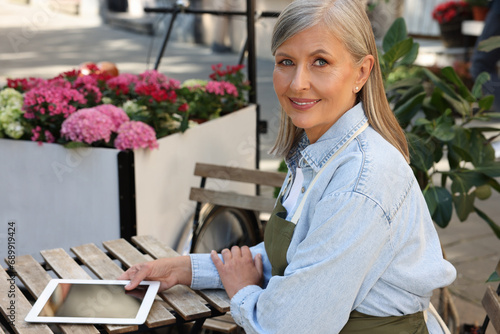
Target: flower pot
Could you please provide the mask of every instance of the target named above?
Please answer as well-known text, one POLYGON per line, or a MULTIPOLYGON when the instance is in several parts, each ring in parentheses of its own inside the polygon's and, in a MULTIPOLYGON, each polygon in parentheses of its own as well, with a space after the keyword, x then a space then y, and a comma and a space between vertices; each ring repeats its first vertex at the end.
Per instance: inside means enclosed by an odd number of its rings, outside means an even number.
POLYGON ((475 38, 472 36, 466 36, 461 33, 462 27, 462 21, 451 21, 446 23, 440 23, 439 26, 441 34, 441 39, 445 47, 449 48, 456 47, 469 47, 474 46, 475 42, 475 38))
POLYGON ((489 7, 479 6, 472 6, 472 9, 473 19, 477 21, 484 21, 489 11, 489 7))
MULTIPOLYGON (((58 144, 38 143, 24 140, 0 139, 0 156, 5 157, 0 167, 0 222, 16 221, 17 231, 16 248, 17 254, 30 254, 41 261, 39 249, 62 248, 67 250, 76 244, 95 243, 118 238, 124 234, 125 220, 136 225, 137 234, 152 234, 174 249, 186 223, 194 212, 195 202, 189 200, 190 187, 199 186, 200 178, 193 175, 195 163, 200 162, 251 168, 255 168, 256 148, 256 108, 254 104, 240 110, 189 129, 183 133, 178 133, 158 139, 159 148, 152 150, 139 149, 133 151, 131 169, 124 164, 119 150, 110 148, 88 148, 68 149, 58 144), (132 186, 132 192, 126 192, 121 188, 124 183, 132 186), (124 168, 132 174, 123 173, 124 168)), ((0 245, 7 245, 6 234, 0 233, 0 245)), ((242 192, 254 195, 255 187, 251 185, 242 192)), ((0 250, 0 257, 6 258, 7 246, 0 250)), ((230 188, 240 193, 241 188, 230 188)), ((217 187, 226 187, 223 181, 217 187)))

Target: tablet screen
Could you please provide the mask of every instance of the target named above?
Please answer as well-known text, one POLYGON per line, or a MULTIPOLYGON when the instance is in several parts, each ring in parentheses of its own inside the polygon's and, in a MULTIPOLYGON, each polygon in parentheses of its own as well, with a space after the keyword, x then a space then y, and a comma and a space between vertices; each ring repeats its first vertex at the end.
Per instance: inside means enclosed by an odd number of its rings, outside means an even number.
POLYGON ((96 318, 135 318, 138 312, 147 287, 142 285, 131 291, 126 291, 123 285, 115 285, 95 284, 87 285, 67 283, 59 283, 55 288, 51 295, 39 314, 40 317, 73 317, 96 318))
POLYGON ((129 281, 105 280, 86 280, 52 279, 39 297, 24 320, 31 322, 54 323, 82 323, 105 324, 140 324, 144 323, 153 303, 159 288, 159 282, 144 281, 134 290, 126 291, 125 286, 129 281))

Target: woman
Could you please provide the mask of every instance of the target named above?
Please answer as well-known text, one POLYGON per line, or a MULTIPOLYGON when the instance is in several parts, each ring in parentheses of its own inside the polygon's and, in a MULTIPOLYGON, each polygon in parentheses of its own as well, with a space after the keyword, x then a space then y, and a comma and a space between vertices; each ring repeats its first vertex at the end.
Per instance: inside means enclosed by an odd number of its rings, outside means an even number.
POLYGON ((456 276, 454 268, 443 259, 438 238, 421 192, 409 166, 408 150, 404 134, 393 115, 385 96, 373 33, 361 2, 356 0, 296 0, 281 13, 273 34, 272 49, 276 62, 273 77, 274 87, 283 110, 281 129, 273 152, 286 156, 289 172, 272 216, 266 227, 264 242, 250 249, 246 247, 222 250, 221 257, 214 253, 160 260, 132 267, 120 278, 132 280, 130 288, 145 278, 161 280, 163 289, 178 284, 187 284, 196 289, 209 288, 225 288, 231 300, 231 315, 249 333, 441 333, 434 318, 430 317, 426 323, 422 312, 427 308, 433 290, 450 284, 456 276))

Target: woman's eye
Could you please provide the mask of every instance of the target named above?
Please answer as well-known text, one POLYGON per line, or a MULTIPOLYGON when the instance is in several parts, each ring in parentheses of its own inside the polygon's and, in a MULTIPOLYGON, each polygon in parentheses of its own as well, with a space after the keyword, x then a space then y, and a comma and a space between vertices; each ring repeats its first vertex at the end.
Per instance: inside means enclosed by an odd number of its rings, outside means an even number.
POLYGON ((328 64, 326 60, 322 59, 317 59, 314 63, 314 65, 320 66, 324 66, 328 64))
POLYGON ((293 65, 293 62, 289 59, 285 59, 281 61, 280 60, 280 64, 287 66, 289 66, 293 65))

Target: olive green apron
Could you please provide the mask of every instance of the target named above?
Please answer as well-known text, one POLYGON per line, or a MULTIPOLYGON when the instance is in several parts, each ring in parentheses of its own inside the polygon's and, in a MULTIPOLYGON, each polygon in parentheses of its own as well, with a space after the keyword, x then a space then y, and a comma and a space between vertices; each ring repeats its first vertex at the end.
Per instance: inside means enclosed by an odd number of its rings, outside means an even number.
MULTIPOLYGON (((291 182, 291 175, 288 179, 287 183, 282 192, 278 197, 275 207, 266 226, 264 236, 264 241, 266 252, 272 267, 272 276, 276 275, 283 276, 288 263, 287 262, 286 255, 297 223, 304 205, 306 197, 319 176, 324 171, 326 166, 358 135, 369 125, 366 122, 329 160, 318 173, 312 181, 302 199, 291 221, 286 221, 287 213, 282 204, 283 193, 286 193, 291 182)), ((353 311, 350 315, 349 320, 339 334, 390 334, 394 333, 421 334, 428 334, 427 328, 424 319, 423 312, 402 316, 378 317, 368 315, 353 311)))

